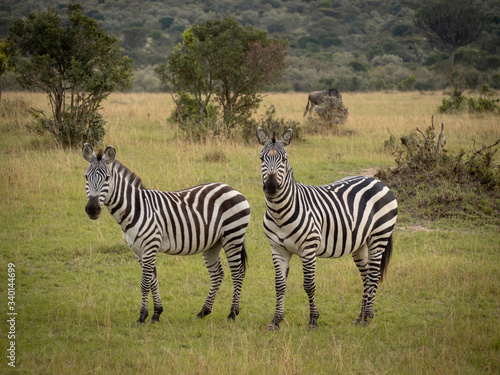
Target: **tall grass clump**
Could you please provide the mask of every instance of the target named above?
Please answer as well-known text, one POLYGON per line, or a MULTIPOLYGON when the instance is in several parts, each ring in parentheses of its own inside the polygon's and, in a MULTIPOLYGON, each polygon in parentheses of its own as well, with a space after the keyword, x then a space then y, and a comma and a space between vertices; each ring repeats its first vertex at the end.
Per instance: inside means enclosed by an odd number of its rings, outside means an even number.
POLYGON ((397 167, 384 170, 378 170, 376 176, 387 183, 390 187, 396 190, 398 198, 414 216, 435 219, 446 217, 482 218, 496 223, 500 222, 500 198, 498 191, 500 184, 500 168, 495 162, 494 155, 498 150, 499 140, 488 146, 484 146, 477 150, 474 143, 473 149, 468 151, 462 150, 455 154, 449 153, 445 148, 444 125, 441 123, 441 129, 438 135, 432 118, 431 125, 423 132, 418 129, 410 134, 401 136, 399 145, 394 136, 385 142, 385 147, 391 150, 396 159, 397 167))

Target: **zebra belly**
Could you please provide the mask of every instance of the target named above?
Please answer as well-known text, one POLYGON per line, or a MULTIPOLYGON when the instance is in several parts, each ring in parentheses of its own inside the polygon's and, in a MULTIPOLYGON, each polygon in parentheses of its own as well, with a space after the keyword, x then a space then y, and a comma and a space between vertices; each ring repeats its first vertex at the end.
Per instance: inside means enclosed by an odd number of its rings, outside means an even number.
POLYGON ((216 244, 207 244, 201 247, 188 247, 184 246, 184 247, 180 246, 178 242, 177 244, 171 242, 168 237, 163 237, 160 247, 159 251, 166 254, 171 255, 182 255, 180 256, 198 254, 214 246, 216 244))
MULTIPOLYGON (((296 255, 301 256, 304 247, 311 244, 311 237, 317 237, 317 234, 311 234, 307 235, 300 231, 294 235, 290 236, 287 229, 279 227, 270 221, 266 221, 265 226, 270 229, 264 231, 272 246, 289 252, 296 255)), ((363 243, 359 244, 353 244, 352 231, 344 232, 337 238, 334 244, 334 237, 333 233, 325 233, 322 231, 319 240, 318 246, 315 252, 319 258, 338 258, 350 254, 362 246, 367 239, 363 238, 363 243)))

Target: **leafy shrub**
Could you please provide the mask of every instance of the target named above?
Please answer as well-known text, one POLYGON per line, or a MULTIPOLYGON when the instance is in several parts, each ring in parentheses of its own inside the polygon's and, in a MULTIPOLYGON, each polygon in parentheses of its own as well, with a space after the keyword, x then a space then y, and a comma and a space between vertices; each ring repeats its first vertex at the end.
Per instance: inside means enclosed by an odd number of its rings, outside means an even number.
POLYGON ((206 104, 202 101, 197 100, 186 93, 179 93, 177 96, 175 109, 172 110, 171 116, 167 119, 172 122, 177 123, 186 136, 195 140, 203 140, 207 138, 220 135, 223 131, 222 121, 219 121, 219 112, 218 108, 210 104, 206 104))
POLYGON ((99 144, 103 138, 106 132, 104 126, 106 122, 98 112, 92 112, 83 113, 77 110, 63 113, 63 117, 58 123, 52 118, 48 118, 40 111, 31 110, 33 121, 27 126, 31 129, 40 134, 47 130, 60 145, 66 146, 78 144, 82 144, 86 142, 93 144, 99 144))
POLYGON ((456 88, 453 88, 449 98, 443 98, 442 105, 438 107, 438 111, 441 113, 460 112, 479 113, 484 113, 484 112, 500 114, 500 107, 499 105, 500 99, 495 99, 494 94, 489 88, 487 84, 483 84, 481 91, 480 97, 476 99, 472 97, 467 97, 463 95, 463 91, 456 88))
POLYGON ((396 88, 400 91, 411 91, 415 88, 417 81, 416 77, 413 75, 411 75, 399 83, 397 84, 396 88))
POLYGON ((430 127, 423 132, 418 129, 414 132, 401 137, 399 144, 393 135, 383 146, 396 156, 397 167, 378 171, 376 177, 382 180, 395 191, 399 201, 408 213, 415 217, 423 217, 431 219, 460 216, 470 218, 489 220, 495 223, 500 223, 500 200, 498 196, 498 190, 500 186, 500 167, 494 163, 494 156, 497 151, 500 140, 489 146, 483 146, 480 150, 461 151, 456 155, 449 154, 445 148, 444 127, 442 123, 440 133, 436 134, 433 120, 430 127))

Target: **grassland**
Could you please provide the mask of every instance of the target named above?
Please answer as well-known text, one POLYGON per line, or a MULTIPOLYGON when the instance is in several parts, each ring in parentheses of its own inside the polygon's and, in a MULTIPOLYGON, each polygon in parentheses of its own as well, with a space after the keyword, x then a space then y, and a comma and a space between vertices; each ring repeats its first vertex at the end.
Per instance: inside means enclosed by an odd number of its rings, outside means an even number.
MULTIPOLYGON (((6 356, 10 343, 8 337, 7 263, 16 265, 15 373, 54 374, 307 374, 380 373, 403 374, 492 374, 500 372, 500 260, 498 228, 481 222, 458 220, 425 222, 401 212, 395 236, 395 251, 388 274, 377 295, 375 319, 367 329, 352 325, 360 306, 362 283, 352 259, 319 260, 317 272, 317 302, 321 314, 318 332, 307 332, 308 306, 302 283, 300 261, 292 260, 286 304, 286 318, 279 332, 269 333, 264 331, 274 312, 274 270, 261 223, 265 208, 260 182, 259 144, 245 145, 235 141, 212 140, 202 144, 188 142, 165 120, 173 107, 170 98, 163 94, 112 94, 104 105, 103 114, 108 123, 105 144, 115 145, 118 158, 140 176, 148 188, 174 190, 209 181, 225 181, 242 192, 250 202, 253 216, 246 236, 250 266, 244 282, 240 314, 234 323, 225 322, 230 306, 232 287, 226 262, 226 276, 211 315, 202 320, 195 319, 209 288, 209 278, 201 257, 158 257, 160 289, 165 309, 160 324, 135 328, 140 306, 140 267, 123 241, 119 227, 106 211, 97 222, 90 221, 84 211, 86 202, 84 173, 87 166, 79 150, 60 150, 45 136, 27 132, 24 123, 28 120, 14 108, 47 106, 44 95, 4 93, 3 116, 0 120, 0 281, 3 285, 0 304, 1 355, 0 374, 10 370, 6 356), (224 159, 213 162, 209 156, 222 152, 224 159)), ((343 95, 351 116, 340 136, 308 135, 288 147, 289 156, 297 181, 321 185, 352 174, 371 173, 373 169, 395 164, 392 157, 384 152, 383 143, 392 133, 396 136, 427 127, 433 114, 437 123, 444 122, 448 150, 472 147, 472 138, 479 144, 489 144, 500 137, 498 117, 436 114, 442 93, 359 93, 343 95)), ((263 105, 275 105, 278 116, 301 122, 307 98, 301 94, 268 94, 263 105)))

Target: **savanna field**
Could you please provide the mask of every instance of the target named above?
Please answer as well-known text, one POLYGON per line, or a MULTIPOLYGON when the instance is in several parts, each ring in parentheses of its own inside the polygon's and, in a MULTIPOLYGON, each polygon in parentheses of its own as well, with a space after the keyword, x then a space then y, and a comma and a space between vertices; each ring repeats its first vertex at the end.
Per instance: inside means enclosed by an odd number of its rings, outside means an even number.
MULTIPOLYGON (((29 117, 21 111, 31 107, 48 109, 47 97, 43 94, 5 93, 0 124, 0 216, 1 348, 0 373, 61 374, 326 374, 376 373, 403 374, 496 374, 500 372, 500 236, 498 220, 451 218, 430 221, 413 216, 401 205, 395 232, 393 257, 386 277, 379 287, 375 304, 375 318, 367 328, 353 325, 361 302, 362 282, 351 256, 333 260, 318 259, 316 278, 316 300, 320 314, 318 331, 307 331, 309 312, 307 297, 302 286, 302 266, 297 256, 292 259, 285 304, 285 318, 279 332, 265 332, 275 308, 274 270, 269 245, 262 228, 265 205, 260 178, 259 143, 212 139, 200 144, 185 140, 180 131, 166 121, 173 107, 169 94, 114 93, 103 103, 102 115, 107 121, 103 146, 114 145, 118 159, 141 177, 146 188, 176 190, 211 181, 224 181, 241 192, 249 201, 252 213, 245 241, 250 263, 243 285, 240 314, 234 322, 227 322, 233 288, 225 255, 221 255, 226 275, 210 316, 196 320, 209 288, 209 277, 202 256, 178 257, 159 254, 156 262, 164 311, 159 324, 135 327, 140 307, 140 268, 132 251, 123 241, 120 228, 105 209, 97 221, 90 221, 86 213, 85 172, 88 165, 79 149, 64 150, 54 145, 49 137, 25 130, 29 117), (15 326, 9 324, 8 264, 15 264, 15 326), (11 340, 15 347, 15 369, 8 365, 11 340)), ((343 102, 349 109, 349 118, 338 133, 309 133, 303 114, 308 96, 304 93, 268 94, 258 110, 263 114, 267 106, 274 105, 278 117, 301 122, 303 133, 286 149, 297 181, 320 186, 350 175, 374 174, 377 169, 396 165, 393 157, 383 146, 391 134, 398 137, 431 124, 445 124, 446 150, 453 152, 483 145, 489 145, 500 138, 499 116, 436 113, 444 93, 343 93, 343 102)))

